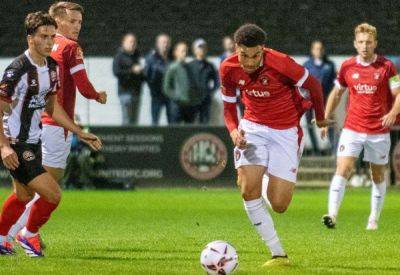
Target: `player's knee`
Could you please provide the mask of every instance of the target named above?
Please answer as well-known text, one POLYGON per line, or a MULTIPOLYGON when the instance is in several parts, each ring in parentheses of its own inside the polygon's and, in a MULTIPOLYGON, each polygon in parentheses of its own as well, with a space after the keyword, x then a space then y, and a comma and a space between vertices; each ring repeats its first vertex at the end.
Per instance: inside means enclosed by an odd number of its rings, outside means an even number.
POLYGON ((15 192, 17 199, 22 202, 26 202, 26 203, 32 200, 34 196, 35 195, 25 192, 15 192))
POLYGON ((258 198, 261 197, 261 194, 255 190, 254 189, 242 187, 241 189, 241 193, 242 197, 245 201, 253 200, 258 198))
POLYGON ((55 190, 53 191, 48 193, 43 196, 46 201, 53 204, 59 204, 59 203, 61 200, 61 190, 55 190))
POLYGON ((378 172, 371 172, 371 176, 374 183, 378 184, 383 182, 384 180, 384 173, 378 172))
POLYGON ((287 209, 290 202, 290 201, 288 202, 279 198, 270 198, 269 200, 273 211, 279 213, 284 213, 287 209))
POLYGON ((339 175, 347 179, 349 179, 351 175, 353 168, 350 166, 347 165, 343 166, 338 166, 336 171, 336 175, 339 175))
POLYGON ((286 211, 288 207, 288 205, 284 203, 278 202, 280 203, 272 203, 271 201, 271 206, 274 212, 281 213, 287 212, 286 211))

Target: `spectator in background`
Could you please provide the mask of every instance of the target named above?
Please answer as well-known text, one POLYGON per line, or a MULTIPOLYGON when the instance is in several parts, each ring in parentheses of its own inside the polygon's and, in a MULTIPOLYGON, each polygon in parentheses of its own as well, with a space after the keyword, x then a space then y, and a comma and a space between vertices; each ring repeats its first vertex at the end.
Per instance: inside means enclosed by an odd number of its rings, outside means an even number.
POLYGON ((199 114, 199 124, 208 124, 210 120, 210 110, 212 94, 215 92, 219 85, 219 77, 214 65, 207 61, 207 44, 205 40, 200 38, 193 41, 192 49, 195 59, 187 64, 189 78, 191 81, 191 88, 193 93, 195 93, 197 98, 199 98, 201 103, 194 108, 193 111, 199 114))
MULTIPOLYGON (((221 64, 226 58, 235 53, 235 44, 233 38, 230 36, 224 36, 222 40, 222 44, 224 51, 219 57, 220 61, 221 64)), ((244 112, 244 106, 241 101, 240 95, 240 91, 238 89, 237 94, 237 103, 240 113, 241 116, 243 116, 244 112)))
POLYGON ((148 54, 146 58, 146 65, 144 70, 146 78, 150 91, 152 100, 151 105, 152 125, 158 125, 159 123, 160 113, 163 106, 165 106, 166 110, 168 123, 172 123, 173 119, 173 106, 168 98, 164 94, 162 90, 163 88, 163 80, 166 69, 171 60, 170 48, 171 46, 170 37, 166 34, 159 34, 156 38, 156 42, 155 49, 148 54))
MULTIPOLYGON (((336 78, 336 71, 334 63, 330 61, 325 53, 325 49, 323 43, 319 40, 314 40, 311 45, 311 57, 304 63, 304 67, 308 70, 310 74, 320 81, 321 85, 322 85, 325 103, 334 85, 334 81, 336 78)), ((315 133, 314 128, 311 122, 313 116, 312 111, 308 111, 306 114, 308 128, 308 132, 310 137, 313 149, 313 153, 319 155, 320 153, 318 146, 317 137, 315 133)), ((331 146, 331 152, 334 153, 335 151, 335 138, 334 127, 329 128, 328 136, 331 146)))
POLYGON ((222 45, 224 50, 223 54, 222 54, 219 56, 220 62, 224 61, 226 58, 233 54, 234 54, 235 50, 235 45, 233 40, 231 36, 225 36, 222 40, 222 45))
POLYGON ((132 33, 128 33, 123 36, 121 46, 114 58, 113 63, 113 70, 114 74, 118 79, 118 95, 121 103, 122 119, 122 125, 133 124, 137 124, 138 122, 140 103, 141 86, 144 79, 143 68, 140 64, 140 55, 137 49, 137 41, 136 36, 132 33))
POLYGON ((164 79, 163 87, 163 91, 166 97, 170 99, 174 109, 172 119, 172 123, 179 123, 182 121, 186 123, 194 123, 195 113, 190 109, 193 104, 193 100, 191 92, 190 82, 186 66, 187 66, 185 61, 188 53, 188 45, 184 42, 179 42, 175 45, 173 53, 175 60, 173 63, 171 63, 166 72, 164 79))

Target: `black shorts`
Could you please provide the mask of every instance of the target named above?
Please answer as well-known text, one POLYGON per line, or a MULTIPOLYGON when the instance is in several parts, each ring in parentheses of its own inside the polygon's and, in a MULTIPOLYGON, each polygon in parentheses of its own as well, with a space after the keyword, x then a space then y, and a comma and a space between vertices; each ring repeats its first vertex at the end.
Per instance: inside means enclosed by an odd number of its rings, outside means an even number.
POLYGON ((20 143, 11 144, 12 149, 15 151, 18 157, 19 165, 16 170, 9 170, 12 177, 21 183, 26 185, 30 182, 36 177, 46 172, 42 165, 42 160, 41 143, 36 144, 20 143))

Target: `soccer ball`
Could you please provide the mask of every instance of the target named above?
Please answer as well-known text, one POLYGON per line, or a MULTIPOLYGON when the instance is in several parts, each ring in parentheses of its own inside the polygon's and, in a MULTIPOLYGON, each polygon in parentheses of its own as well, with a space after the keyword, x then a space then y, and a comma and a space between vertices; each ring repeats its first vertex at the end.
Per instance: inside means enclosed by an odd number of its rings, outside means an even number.
POLYGON ((235 248, 228 243, 227 242, 218 240, 219 241, 214 241, 206 245, 200 256, 200 262, 203 269, 209 274, 228 274, 234 271, 238 264, 238 257, 235 248))

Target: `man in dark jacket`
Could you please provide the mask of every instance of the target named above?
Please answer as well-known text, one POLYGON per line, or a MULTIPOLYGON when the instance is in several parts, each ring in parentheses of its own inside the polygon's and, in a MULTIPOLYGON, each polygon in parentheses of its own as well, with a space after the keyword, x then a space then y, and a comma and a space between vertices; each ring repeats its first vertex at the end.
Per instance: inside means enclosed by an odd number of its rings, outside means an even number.
POLYGON ((152 100, 151 103, 152 125, 159 125, 159 119, 161 110, 164 105, 166 107, 168 123, 172 123, 173 119, 173 108, 169 99, 164 95, 163 90, 163 79, 168 65, 172 60, 170 49, 171 45, 170 41, 170 37, 166 34, 159 34, 156 39, 156 49, 152 51, 147 55, 146 60, 146 65, 144 70, 146 78, 150 91, 152 100))
POLYGON ((132 33, 126 33, 122 39, 122 45, 115 56, 113 62, 113 70, 114 74, 118 79, 118 95, 121 103, 122 119, 122 125, 133 124, 137 124, 138 120, 140 105, 141 86, 144 79, 143 70, 142 66, 140 64, 140 56, 137 47, 137 43, 136 36, 132 33))
POLYGON ((210 120, 210 112, 212 96, 214 92, 215 92, 219 85, 219 79, 218 74, 213 64, 207 61, 207 42, 203 39, 199 38, 193 42, 192 49, 195 59, 187 64, 188 73, 191 84, 192 89, 197 96, 199 103, 198 105, 194 106, 193 110, 195 114, 199 113, 199 120, 200 124, 208 124, 210 120))
MULTIPOLYGON (((311 57, 305 62, 304 67, 308 70, 310 74, 320 81, 323 89, 325 103, 334 85, 334 82, 336 78, 336 71, 334 63, 330 60, 328 58, 325 52, 324 46, 322 42, 318 40, 312 42, 311 47, 311 57)), ((318 146, 317 138, 315 133, 313 125, 311 123, 312 118, 312 114, 309 110, 306 114, 308 126, 308 131, 312 145, 314 154, 320 154, 318 146)), ((330 126, 328 135, 331 146, 332 152, 335 151, 334 147, 335 145, 334 128, 330 126)))

